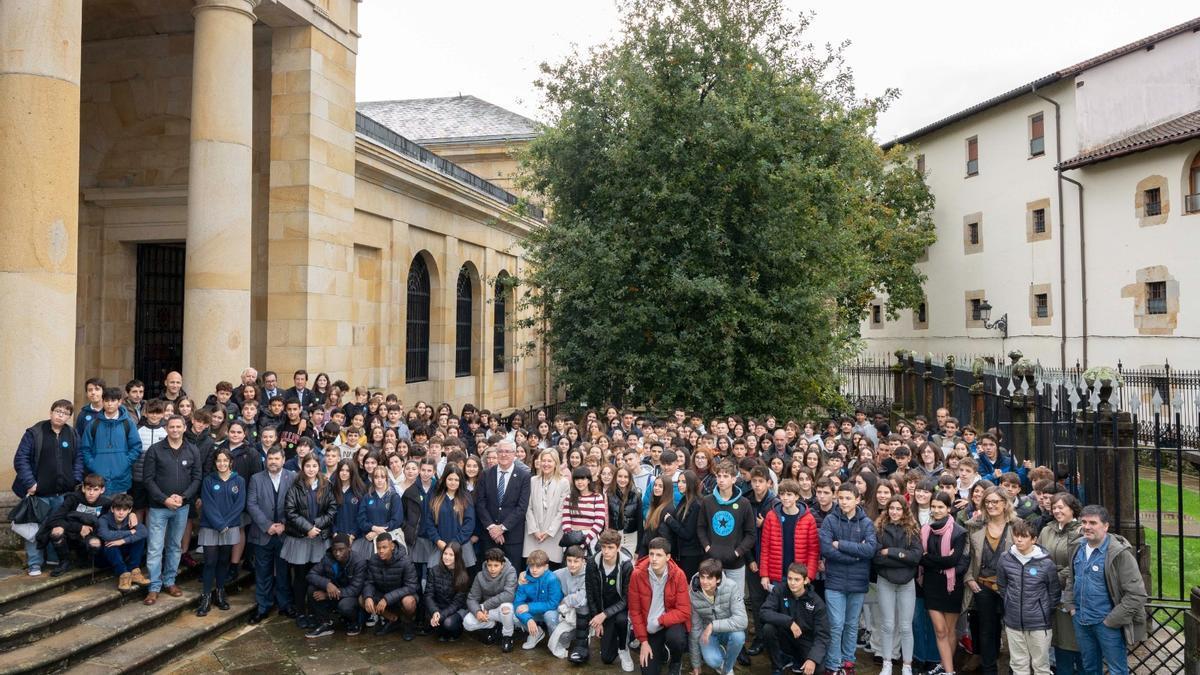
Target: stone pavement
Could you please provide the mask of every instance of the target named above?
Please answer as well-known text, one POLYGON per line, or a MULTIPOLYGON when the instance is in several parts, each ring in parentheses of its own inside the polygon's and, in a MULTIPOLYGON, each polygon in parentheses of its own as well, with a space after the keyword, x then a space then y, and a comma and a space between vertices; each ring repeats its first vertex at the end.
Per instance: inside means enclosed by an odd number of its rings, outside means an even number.
MULTIPOLYGON (((292 621, 275 616, 257 627, 245 626, 207 643, 173 661, 158 672, 173 675, 205 675, 215 673, 292 673, 310 675, 396 673, 419 673, 423 675, 519 675, 564 672, 577 669, 568 663, 553 657, 542 642, 535 651, 522 651, 519 640, 513 653, 503 655, 498 647, 485 645, 468 635, 453 643, 440 643, 432 636, 418 636, 413 642, 404 642, 398 633, 379 638, 365 631, 362 635, 350 638, 341 633, 315 640, 307 640, 292 621)), ((622 673, 618 663, 605 667, 594 650, 590 664, 578 672, 622 673)), ((738 675, 771 672, 766 656, 757 656, 750 668, 737 668, 738 675)), ((859 675, 877 675, 878 669, 867 656, 860 654, 859 675)), ((685 675, 690 674, 685 658, 685 675)))

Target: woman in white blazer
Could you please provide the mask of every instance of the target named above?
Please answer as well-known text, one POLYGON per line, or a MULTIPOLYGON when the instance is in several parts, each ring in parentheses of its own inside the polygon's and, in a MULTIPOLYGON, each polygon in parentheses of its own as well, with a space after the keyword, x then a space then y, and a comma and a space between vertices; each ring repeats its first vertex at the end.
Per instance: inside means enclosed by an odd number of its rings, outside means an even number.
POLYGON ((563 553, 560 544, 562 515, 561 508, 565 496, 569 490, 569 482, 559 473, 559 461, 556 451, 547 449, 540 452, 534 465, 536 472, 530 479, 530 495, 527 509, 523 557, 528 557, 533 550, 543 550, 553 564, 562 563, 563 553))

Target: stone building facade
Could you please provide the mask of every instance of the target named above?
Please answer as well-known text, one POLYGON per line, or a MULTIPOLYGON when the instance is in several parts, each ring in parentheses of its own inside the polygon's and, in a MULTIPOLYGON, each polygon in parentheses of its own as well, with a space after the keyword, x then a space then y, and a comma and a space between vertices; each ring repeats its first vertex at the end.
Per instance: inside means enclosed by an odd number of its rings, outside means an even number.
POLYGON ((934 217, 938 239, 917 267, 927 275, 925 304, 892 320, 882 311, 886 298, 876 298, 860 328, 869 350, 886 354, 900 348, 947 354, 1001 354, 1016 349, 1047 366, 1115 366, 1119 360, 1127 367, 1200 368, 1196 344, 1200 337, 1200 270, 1192 263, 1200 244, 1200 21, 1195 19, 1049 74, 894 140, 906 146, 936 198, 934 217), (1007 335, 986 325, 978 309, 991 305, 991 323, 1007 315, 1007 335))
MULTIPOLYGON (((0 313, 0 368, 8 410, 0 419, 0 453, 10 457, 24 427, 45 417, 51 400, 82 398, 82 379, 98 375, 117 387, 136 376, 154 390, 167 370, 182 368, 185 389, 198 396, 250 365, 278 371, 284 383, 298 367, 397 393, 407 402, 475 403, 502 411, 543 403, 550 388, 543 351, 517 358, 520 346, 534 340, 533 330, 517 329, 517 293, 499 280, 524 272, 522 241, 537 219, 513 211, 511 148, 530 136, 482 139, 453 128, 441 146, 465 150, 461 167, 356 112, 355 67, 358 40, 356 0, 0 0, 0 199, 0 313)), ((11 460, 0 459, 0 484, 11 479, 11 460)))

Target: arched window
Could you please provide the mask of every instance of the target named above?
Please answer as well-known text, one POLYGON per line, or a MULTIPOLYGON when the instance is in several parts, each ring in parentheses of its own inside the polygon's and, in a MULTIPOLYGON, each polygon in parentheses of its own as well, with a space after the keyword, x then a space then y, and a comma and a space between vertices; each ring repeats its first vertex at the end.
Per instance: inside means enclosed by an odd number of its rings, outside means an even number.
POLYGON ((1200 212, 1200 152, 1198 152, 1194 158, 1189 169, 1189 192, 1185 199, 1185 209, 1187 213, 1195 213, 1200 212))
POLYGON ((429 372, 430 312, 430 278, 427 266, 423 258, 419 254, 411 264, 407 282, 406 345, 406 382, 418 382, 427 380, 429 372))
POLYGON ((471 275, 468 269, 465 265, 460 271, 457 279, 456 300, 456 332, 455 373, 456 377, 469 376, 471 372, 472 350, 472 328, 473 306, 471 275))
POLYGON ((493 372, 499 373, 506 371, 506 352, 505 347, 507 311, 507 289, 503 275, 497 279, 495 285, 493 346, 493 372))

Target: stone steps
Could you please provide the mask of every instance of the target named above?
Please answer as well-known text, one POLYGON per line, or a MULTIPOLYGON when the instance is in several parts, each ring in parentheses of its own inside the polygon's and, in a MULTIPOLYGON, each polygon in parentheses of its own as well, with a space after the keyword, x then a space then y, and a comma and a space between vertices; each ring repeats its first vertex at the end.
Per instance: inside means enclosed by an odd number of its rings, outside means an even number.
MULTIPOLYGON (((90 669, 86 672, 125 672, 145 669, 155 661, 168 659, 180 645, 190 645, 226 629, 255 609, 251 592, 230 597, 230 611, 215 610, 204 618, 195 617, 193 611, 200 597, 200 581, 184 578, 178 583, 185 593, 177 599, 161 593, 157 604, 148 607, 141 604, 145 592, 120 593, 111 575, 97 574, 94 580, 91 570, 71 571, 58 579, 15 577, 0 580, 0 643, 8 651, 0 652, 0 674, 53 672, 70 667, 90 669)), ((250 576, 243 573, 235 583, 244 583, 250 576)))
POLYGON ((190 611, 182 613, 169 622, 104 652, 92 656, 65 671, 71 675, 103 675, 118 673, 146 672, 180 655, 190 648, 236 626, 244 625, 246 619, 256 608, 252 593, 248 591, 229 599, 231 610, 221 611, 214 608, 207 617, 197 617, 190 611))

